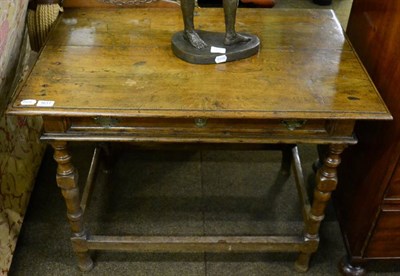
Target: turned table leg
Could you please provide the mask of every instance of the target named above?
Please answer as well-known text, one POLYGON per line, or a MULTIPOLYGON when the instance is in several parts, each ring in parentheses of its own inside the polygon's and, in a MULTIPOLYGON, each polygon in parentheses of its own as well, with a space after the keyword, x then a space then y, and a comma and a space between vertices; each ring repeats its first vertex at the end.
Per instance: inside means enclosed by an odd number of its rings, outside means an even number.
MULTIPOLYGON (((337 177, 337 168, 341 161, 340 156, 346 146, 341 144, 331 144, 328 151, 322 166, 318 171, 316 177, 316 185, 314 190, 313 201, 311 208, 309 212, 305 227, 305 232, 304 237, 306 242, 312 244, 319 244, 319 230, 321 221, 324 219, 325 210, 332 193, 336 188, 338 182, 337 177)), ((301 252, 295 264, 296 270, 303 272, 307 271, 309 266, 309 262, 312 254, 317 247, 309 246, 312 250, 301 252)))
POLYGON ((67 147, 67 142, 56 141, 51 143, 54 150, 54 158, 58 165, 56 178, 57 184, 60 188, 66 204, 67 210, 67 216, 70 223, 71 229, 73 235, 71 239, 74 250, 78 258, 78 266, 83 271, 90 271, 93 267, 93 262, 89 254, 86 243, 87 235, 84 225, 83 218, 83 212, 80 206, 80 197, 78 184, 78 174, 71 162, 71 157, 68 152, 67 147))

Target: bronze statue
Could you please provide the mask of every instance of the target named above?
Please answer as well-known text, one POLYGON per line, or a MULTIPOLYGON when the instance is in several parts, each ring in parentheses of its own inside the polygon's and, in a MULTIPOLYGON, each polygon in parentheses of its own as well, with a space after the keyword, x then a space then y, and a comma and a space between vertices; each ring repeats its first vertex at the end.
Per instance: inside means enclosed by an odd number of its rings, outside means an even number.
MULTIPOLYGON (((195 0, 181 0, 181 9, 183 17, 184 26, 184 30, 176 33, 173 35, 171 43, 173 53, 178 57, 190 63, 203 64, 222 63, 246 58, 256 54, 259 50, 260 42, 256 35, 250 34, 237 33, 235 29, 236 16, 239 0, 223 0, 223 4, 225 24, 225 33, 221 32, 215 32, 204 30, 195 30, 194 25, 194 16, 195 0)), ((200 12, 207 17, 208 10, 204 9, 200 12)))
MULTIPOLYGON (((223 4, 225 20, 225 26, 226 30, 224 42, 224 45, 231 45, 242 42, 246 42, 250 41, 250 38, 237 33, 236 33, 235 29, 236 13, 239 2, 239 0, 223 0, 223 4)), ((184 35, 186 40, 193 46, 198 49, 204 48, 208 46, 200 37, 194 28, 194 16, 195 0, 181 0, 181 8, 183 16, 184 24, 184 35)))

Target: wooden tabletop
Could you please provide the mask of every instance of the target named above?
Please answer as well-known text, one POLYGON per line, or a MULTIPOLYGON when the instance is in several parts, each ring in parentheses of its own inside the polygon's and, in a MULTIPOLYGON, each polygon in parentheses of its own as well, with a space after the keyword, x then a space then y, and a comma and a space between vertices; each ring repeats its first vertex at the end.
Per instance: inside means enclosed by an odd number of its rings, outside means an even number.
MULTIPOLYGON (((326 10, 239 9, 236 24, 237 31, 255 34, 262 40, 259 54, 248 59, 227 63, 208 65, 196 65, 187 63, 175 57, 171 50, 171 35, 183 29, 180 9, 74 9, 66 10, 52 32, 28 80, 9 109, 9 113, 20 115, 88 116, 101 115, 140 117, 191 117, 246 118, 363 119, 391 119, 390 114, 347 40, 334 12, 326 10), (54 101, 53 107, 38 107, 34 105, 21 105, 22 101, 28 99, 54 101)), ((224 32, 223 9, 202 8, 195 18, 195 24, 200 29, 224 32)))

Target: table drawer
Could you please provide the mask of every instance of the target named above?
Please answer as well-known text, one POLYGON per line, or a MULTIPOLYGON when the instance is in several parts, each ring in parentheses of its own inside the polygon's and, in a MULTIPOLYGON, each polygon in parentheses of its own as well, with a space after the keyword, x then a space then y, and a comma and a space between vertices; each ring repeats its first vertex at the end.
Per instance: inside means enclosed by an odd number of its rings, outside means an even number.
POLYGON ((314 120, 296 119, 235 119, 213 118, 156 118, 148 117, 144 118, 120 117, 97 117, 71 117, 67 118, 57 117, 44 117, 44 124, 45 132, 42 139, 59 139, 76 140, 91 137, 91 140, 126 141, 146 141, 185 142, 258 143, 297 143, 301 142, 330 143, 355 143, 352 133, 354 122, 346 120, 330 120, 318 119, 314 120))
POLYGON ((259 119, 255 120, 241 119, 217 119, 195 118, 174 118, 170 119, 158 118, 123 118, 101 117, 95 117, 91 118, 79 118, 70 120, 70 130, 75 131, 88 131, 86 130, 105 132, 112 132, 117 131, 131 133, 164 134, 184 133, 188 135, 192 134, 194 135, 202 133, 212 135, 220 135, 227 136, 237 134, 271 134, 290 133, 293 135, 316 134, 327 134, 327 129, 325 120, 314 120, 310 121, 304 120, 265 120, 259 119))

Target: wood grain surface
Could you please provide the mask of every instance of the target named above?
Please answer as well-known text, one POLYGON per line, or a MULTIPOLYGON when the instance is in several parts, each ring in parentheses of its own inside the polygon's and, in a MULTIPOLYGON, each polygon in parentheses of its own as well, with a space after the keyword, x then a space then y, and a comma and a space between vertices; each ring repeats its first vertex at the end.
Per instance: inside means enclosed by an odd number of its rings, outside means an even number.
MULTIPOLYGON (((110 115, 142 117, 183 117, 248 118, 270 119, 274 118, 335 119, 391 119, 390 115, 383 102, 345 37, 340 25, 333 12, 328 10, 286 10, 240 9, 237 18, 237 31, 255 34, 261 39, 261 50, 257 56, 235 62, 209 65, 193 65, 180 60, 173 55, 170 44, 171 36, 183 28, 180 9, 134 8, 119 9, 67 9, 53 31, 28 81, 23 88, 9 112, 22 115, 66 115, 70 116, 89 115, 110 115), (27 99, 55 101, 54 107, 21 106, 21 101, 27 99)), ((201 29, 223 32, 223 9, 199 9, 194 23, 201 29)))

